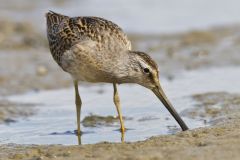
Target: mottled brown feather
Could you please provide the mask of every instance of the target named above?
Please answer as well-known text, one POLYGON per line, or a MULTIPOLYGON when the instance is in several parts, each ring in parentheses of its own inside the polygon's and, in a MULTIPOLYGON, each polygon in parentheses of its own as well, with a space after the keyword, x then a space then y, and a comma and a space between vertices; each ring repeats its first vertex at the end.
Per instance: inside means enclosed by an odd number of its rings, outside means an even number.
POLYGON ((70 17, 50 11, 46 14, 47 22, 47 33, 49 42, 50 50, 56 62, 61 66, 61 58, 64 52, 69 49, 76 44, 83 41, 90 40, 97 42, 100 51, 100 49, 104 42, 104 40, 109 38, 110 35, 112 40, 118 41, 112 44, 123 46, 127 50, 131 50, 131 44, 127 37, 123 32, 122 29, 112 22, 98 17, 70 17), (113 40, 112 37, 117 37, 113 40))

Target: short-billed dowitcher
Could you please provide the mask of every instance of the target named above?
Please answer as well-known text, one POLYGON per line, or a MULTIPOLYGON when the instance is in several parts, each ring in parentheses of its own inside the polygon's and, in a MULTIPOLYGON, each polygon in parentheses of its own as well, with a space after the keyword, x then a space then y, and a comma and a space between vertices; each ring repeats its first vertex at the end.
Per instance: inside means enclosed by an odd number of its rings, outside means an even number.
POLYGON ((150 56, 143 52, 131 50, 131 43, 120 27, 112 22, 98 17, 70 17, 49 11, 46 15, 47 21, 47 35, 51 53, 54 59, 61 68, 72 76, 74 82, 75 92, 75 99, 77 115, 77 131, 80 135, 80 115, 82 102, 78 90, 78 81, 113 83, 113 99, 118 113, 121 126, 120 130, 124 133, 125 129, 121 112, 119 94, 118 96, 117 84, 128 83, 136 83, 145 87, 153 91, 154 93, 161 101, 179 124, 183 130, 187 130, 188 128, 184 122, 175 110, 167 98, 162 89, 159 82, 159 74, 158 67, 154 60, 150 56))

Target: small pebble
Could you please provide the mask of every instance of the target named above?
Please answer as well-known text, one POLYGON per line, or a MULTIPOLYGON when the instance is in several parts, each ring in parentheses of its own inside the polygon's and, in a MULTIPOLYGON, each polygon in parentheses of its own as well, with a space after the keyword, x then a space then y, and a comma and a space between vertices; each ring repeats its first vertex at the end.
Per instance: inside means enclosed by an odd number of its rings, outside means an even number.
POLYGON ((37 75, 42 76, 43 76, 47 75, 48 71, 46 67, 44 66, 38 66, 37 69, 36 73, 37 71, 37 75))

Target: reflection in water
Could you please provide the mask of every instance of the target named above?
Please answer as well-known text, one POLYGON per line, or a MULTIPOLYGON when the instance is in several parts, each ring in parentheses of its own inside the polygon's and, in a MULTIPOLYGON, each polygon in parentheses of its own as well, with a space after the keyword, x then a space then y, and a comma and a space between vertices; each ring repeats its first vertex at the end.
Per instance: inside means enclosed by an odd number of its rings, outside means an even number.
MULTIPOLYGON (((78 145, 82 145, 82 137, 83 133, 79 134, 78 135, 75 131, 75 134, 77 138, 78 145)), ((121 142, 124 143, 125 141, 125 134, 126 130, 125 132, 119 131, 121 135, 121 142)))
MULTIPOLYGON (((61 136, 66 135, 75 135, 77 138, 77 143, 78 145, 82 145, 82 139, 83 135, 88 134, 95 133, 93 132, 81 132, 81 134, 77 134, 77 130, 73 130, 75 131, 66 131, 61 133, 59 132, 55 132, 48 134, 51 135, 63 135, 61 136)), ((130 130, 128 129, 126 129, 125 132, 122 132, 121 131, 119 128, 118 130, 115 131, 118 131, 121 135, 119 139, 119 142, 120 140, 123 144, 125 141, 125 133, 127 130, 130 130)))
POLYGON ((78 144, 79 145, 83 144, 82 143, 81 138, 82 135, 81 134, 77 134, 78 144))
POLYGON ((125 141, 125 132, 121 132, 121 142, 124 143, 125 141))

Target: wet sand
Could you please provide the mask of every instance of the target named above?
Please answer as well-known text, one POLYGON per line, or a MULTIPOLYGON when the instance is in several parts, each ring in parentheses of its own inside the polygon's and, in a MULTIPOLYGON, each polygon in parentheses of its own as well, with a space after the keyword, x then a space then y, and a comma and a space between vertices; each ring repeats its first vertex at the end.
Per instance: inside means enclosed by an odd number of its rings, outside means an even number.
MULTIPOLYGON (((145 159, 226 159, 239 159, 240 153, 240 133, 240 121, 239 102, 240 96, 235 94, 222 92, 193 95, 193 100, 199 102, 197 110, 186 110, 185 115, 191 117, 198 117, 205 116, 209 117, 209 121, 205 123, 211 123, 211 127, 197 129, 172 135, 153 137, 144 141, 124 144, 103 142, 98 144, 78 146, 46 145, 24 145, 8 144, 0 145, 0 159, 30 159, 34 160, 49 159, 145 159)), ((130 35, 134 48, 148 52, 158 61, 160 68, 161 76, 168 78, 170 80, 174 79, 175 74, 184 70, 192 70, 201 68, 206 69, 214 67, 236 66, 240 64, 240 58, 239 54, 240 40, 239 36, 240 31, 237 26, 230 26, 211 29, 204 31, 196 31, 172 35, 161 35, 157 36, 147 35, 130 35)), ((24 29, 24 24, 18 29, 13 29, 7 32, 6 38, 18 32, 29 31, 34 35, 25 43, 21 40, 26 34, 19 34, 20 41, 9 39, 6 40, 15 44, 13 48, 6 45, 9 43, 1 44, 0 59, 0 88, 1 86, 0 94, 4 100, 4 96, 29 92, 35 92, 42 90, 67 87, 71 85, 71 80, 53 61, 47 48, 46 39, 40 34, 28 28, 24 29), (38 43, 40 38, 42 43, 38 43), (34 43, 27 43, 29 41, 34 43)), ((32 105, 27 105, 30 109, 26 110, 26 105, 21 105, 2 100, 0 104, 0 122, 3 123, 13 122, 19 118, 29 116, 36 112, 32 105), (12 121, 11 117, 15 117, 12 121)), ((9 21, 7 25, 12 25, 9 21)))

